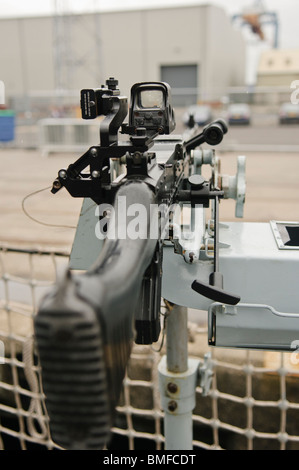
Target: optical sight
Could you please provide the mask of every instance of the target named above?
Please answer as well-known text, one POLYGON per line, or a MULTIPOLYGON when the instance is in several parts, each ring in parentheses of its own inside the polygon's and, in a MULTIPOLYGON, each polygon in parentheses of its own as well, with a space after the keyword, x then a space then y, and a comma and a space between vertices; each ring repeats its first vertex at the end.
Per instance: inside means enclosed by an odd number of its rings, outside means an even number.
POLYGON ((175 128, 175 120, 171 100, 171 92, 170 87, 167 83, 161 82, 143 82, 132 85, 131 92, 131 97, 129 115, 129 126, 135 128, 143 127, 148 131, 158 132, 160 134, 170 134, 175 128))

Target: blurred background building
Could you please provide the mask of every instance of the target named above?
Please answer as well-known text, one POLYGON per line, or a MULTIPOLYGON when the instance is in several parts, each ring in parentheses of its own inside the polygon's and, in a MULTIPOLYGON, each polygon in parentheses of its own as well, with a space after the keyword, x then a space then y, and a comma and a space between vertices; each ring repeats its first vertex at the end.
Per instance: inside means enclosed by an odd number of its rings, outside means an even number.
POLYGON ((257 86, 282 86, 289 87, 293 81, 299 78, 299 49, 270 49, 263 52, 261 55, 257 72, 257 86))
MULTIPOLYGON (((250 106, 251 123, 260 122, 278 121, 279 106, 290 100, 290 84, 298 75, 298 48, 281 48, 282 37, 281 8, 278 13, 262 0, 245 0, 236 5, 229 1, 221 6, 214 0, 207 4, 200 1, 192 5, 162 5, 152 8, 141 3, 139 7, 129 8, 120 4, 116 10, 100 10, 97 0, 93 2, 94 8, 86 11, 78 11, 70 0, 50 0, 51 9, 43 14, 13 15, 0 18, 0 44, 6 45, 0 49, 0 81, 5 87, 5 106, 14 111, 17 127, 14 142, 26 147, 36 147, 38 138, 36 124, 45 118, 81 118, 79 98, 81 88, 98 88, 110 77, 117 77, 122 94, 129 96, 131 85, 139 81, 166 81, 171 85, 174 105, 176 109, 177 122, 182 122, 183 109, 195 104, 209 106, 209 113, 226 118, 230 112, 229 107, 235 103, 243 103, 250 106)), ((81 134, 76 132, 76 139, 83 142, 83 134, 88 132, 86 125, 81 134)), ((5 115, 1 118, 7 121, 13 117, 5 115)), ((62 139, 58 135, 50 139, 62 139)), ((286 28, 286 17, 282 24, 286 28)))
POLYGON ((16 107, 24 106, 24 99, 29 96, 48 97, 55 92, 63 90, 66 95, 84 88, 100 86, 110 76, 116 77, 119 81, 122 93, 127 94, 134 82, 148 80, 165 80, 172 86, 176 105, 188 105, 200 100, 219 100, 229 87, 245 85, 245 43, 241 31, 234 28, 230 18, 223 9, 212 5, 106 12, 75 15, 60 11, 58 1, 55 15, 43 17, 0 19, 0 43, 6 45, 0 49, 1 79, 5 82, 7 99, 14 99, 16 107))

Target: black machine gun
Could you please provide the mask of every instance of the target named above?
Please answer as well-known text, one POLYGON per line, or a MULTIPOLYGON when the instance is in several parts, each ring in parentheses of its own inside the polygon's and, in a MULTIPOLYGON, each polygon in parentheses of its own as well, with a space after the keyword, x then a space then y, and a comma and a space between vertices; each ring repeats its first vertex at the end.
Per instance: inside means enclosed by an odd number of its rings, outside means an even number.
POLYGON ((218 216, 219 201, 225 194, 212 177, 207 182, 201 174, 193 173, 193 150, 204 143, 214 146, 220 143, 227 130, 226 123, 220 119, 184 139, 179 136, 169 136, 176 127, 169 84, 159 82, 136 83, 132 88, 128 123, 123 123, 128 111, 127 98, 120 95, 117 81, 111 78, 100 89, 81 91, 81 106, 83 120, 104 116, 100 122, 100 144, 92 146, 74 163, 59 171, 51 189, 54 194, 64 186, 73 197, 90 198, 102 209, 99 218, 106 237, 99 256, 85 273, 74 273, 69 269, 64 277, 42 301, 35 319, 35 333, 42 372, 42 379, 52 438, 58 444, 67 449, 99 449, 107 444, 133 341, 139 344, 151 344, 159 339, 160 331, 160 315, 163 244, 167 241, 176 244, 171 222, 175 206, 183 203, 206 208, 212 203, 213 207, 214 256, 212 273, 206 283, 195 279, 191 289, 217 302, 236 305, 241 298, 225 291, 218 263, 218 216), (113 169, 118 164, 126 169, 114 179, 113 169), (136 220, 136 203, 143 213, 136 220), (120 134, 129 138, 120 139, 120 134))

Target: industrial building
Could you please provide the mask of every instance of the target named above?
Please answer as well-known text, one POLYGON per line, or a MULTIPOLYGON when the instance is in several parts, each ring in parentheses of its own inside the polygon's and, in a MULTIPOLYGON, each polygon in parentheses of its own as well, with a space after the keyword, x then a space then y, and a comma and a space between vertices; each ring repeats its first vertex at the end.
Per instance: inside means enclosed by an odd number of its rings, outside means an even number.
POLYGON ((225 94, 228 87, 243 86, 245 79, 245 42, 240 31, 234 28, 230 19, 222 8, 209 5, 107 12, 78 15, 56 15, 43 17, 0 19, 0 79, 5 85, 6 99, 22 100, 23 96, 46 96, 58 90, 76 91, 85 88, 94 88, 100 86, 110 76, 116 77, 119 81, 122 93, 128 94, 132 84, 137 81, 158 80, 166 81, 172 86, 175 105, 188 105, 197 101, 218 100, 225 94))
POLYGON ((290 87, 291 83, 299 77, 299 49, 271 49, 262 52, 259 63, 257 74, 257 86, 286 87, 290 87))

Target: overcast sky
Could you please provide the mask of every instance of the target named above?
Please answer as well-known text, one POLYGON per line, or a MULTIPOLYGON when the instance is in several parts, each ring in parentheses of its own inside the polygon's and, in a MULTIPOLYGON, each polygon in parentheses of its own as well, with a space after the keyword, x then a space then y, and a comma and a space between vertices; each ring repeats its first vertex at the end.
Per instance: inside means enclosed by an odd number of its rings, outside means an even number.
MULTIPOLYGON (((193 4, 204 4, 208 3, 220 5, 231 15, 240 13, 244 7, 255 4, 256 0, 0 0, 0 17, 15 16, 36 15, 53 13, 55 4, 57 4, 69 11, 80 12, 85 11, 122 9, 131 8, 161 7, 166 6, 184 5, 193 4)), ((299 47, 298 21, 299 15, 299 0, 263 0, 263 3, 267 10, 274 11, 278 14, 280 24, 279 33, 279 44, 281 48, 299 47)))
MULTIPOLYGON (((122 9, 131 8, 136 8, 157 7, 194 4, 204 4, 209 3, 221 6, 231 15, 240 13, 244 7, 254 4, 256 0, 0 0, 0 17, 36 15, 53 13, 55 4, 65 8, 69 11, 80 12, 85 11, 122 9)), ((299 15, 299 0, 263 0, 263 3, 267 10, 274 11, 278 14, 280 24, 279 33, 279 44, 281 48, 299 47, 298 21, 299 15)))

